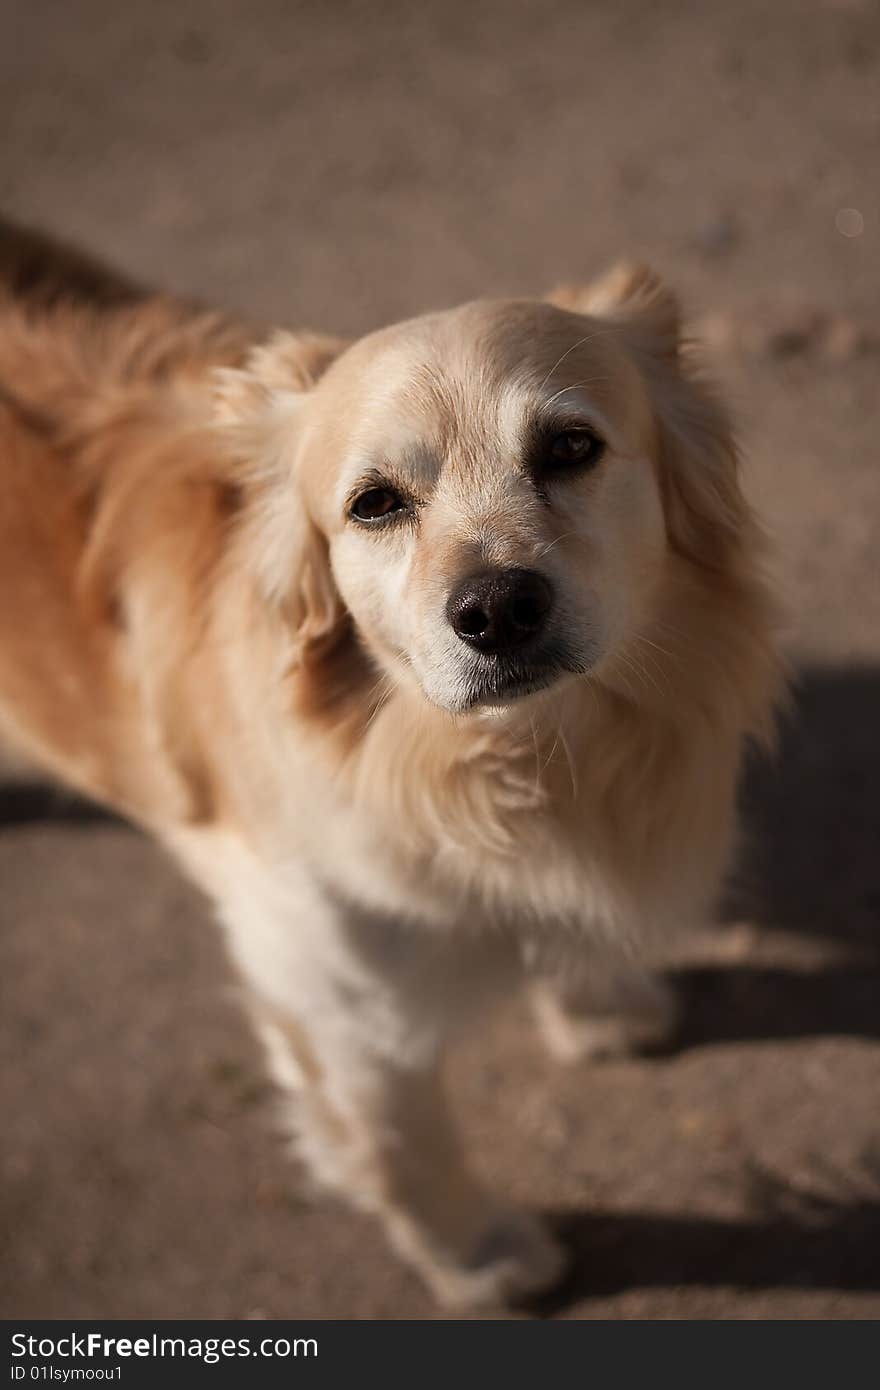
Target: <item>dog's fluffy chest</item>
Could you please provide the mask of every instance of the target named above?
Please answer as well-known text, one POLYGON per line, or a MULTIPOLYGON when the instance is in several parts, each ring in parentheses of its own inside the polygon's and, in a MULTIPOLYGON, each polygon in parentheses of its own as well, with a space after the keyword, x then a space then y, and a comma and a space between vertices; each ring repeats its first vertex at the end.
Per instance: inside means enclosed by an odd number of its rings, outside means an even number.
POLYGON ((468 755, 439 771, 431 765, 432 745, 410 746, 405 755, 378 768, 366 759, 355 782, 322 789, 326 814, 301 819, 307 857, 320 878, 350 901, 366 905, 374 912, 440 929, 509 927, 527 931, 549 923, 578 929, 595 922, 611 925, 621 908, 612 866, 590 797, 579 795, 576 770, 569 766, 560 744, 541 750, 531 738, 507 743, 491 738, 468 749, 468 755))
POLYGON ((467 843, 454 826, 435 826, 433 836, 414 834, 413 823, 365 822, 345 810, 338 815, 332 845, 311 846, 311 858, 322 878, 353 900, 368 903, 376 911, 442 928, 531 924, 549 919, 574 924, 597 915, 600 897, 605 904, 610 895, 602 880, 601 870, 584 845, 577 845, 569 835, 554 834, 551 818, 535 813, 530 835, 512 836, 508 844, 489 839, 467 843))
POLYGON ((730 846, 730 795, 717 796, 716 775, 728 779, 718 758, 707 773, 705 758, 640 723, 621 731, 576 722, 572 716, 567 727, 558 719, 543 740, 530 719, 516 727, 499 721, 458 731, 451 747, 397 719, 361 748, 349 776, 326 778, 318 773, 294 810, 305 837, 303 849, 316 873, 345 898, 388 916, 441 929, 505 927, 529 934, 537 927, 614 937, 637 935, 700 915, 730 846), (320 815, 307 809, 321 803, 320 815))

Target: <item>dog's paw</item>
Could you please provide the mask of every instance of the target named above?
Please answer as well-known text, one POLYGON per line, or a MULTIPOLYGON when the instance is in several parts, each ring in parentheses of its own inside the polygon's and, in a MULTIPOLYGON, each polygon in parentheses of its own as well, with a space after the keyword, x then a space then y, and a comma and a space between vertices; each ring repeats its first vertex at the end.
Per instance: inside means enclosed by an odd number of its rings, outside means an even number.
POLYGON ((545 1047, 555 1059, 566 1064, 623 1058, 659 1049, 673 1040, 680 1023, 680 1008, 675 993, 665 982, 653 979, 647 989, 643 983, 637 1000, 628 1000, 618 1012, 580 1012, 567 1005, 548 987, 539 988, 532 999, 545 1047))
POLYGON ((510 1210, 496 1216, 486 1228, 466 1261, 452 1266, 435 1267, 428 1276, 438 1300, 447 1306, 462 1308, 484 1308, 519 1302, 552 1289, 561 1281, 568 1267, 569 1258, 564 1248, 550 1232, 540 1218, 526 1211, 510 1210))

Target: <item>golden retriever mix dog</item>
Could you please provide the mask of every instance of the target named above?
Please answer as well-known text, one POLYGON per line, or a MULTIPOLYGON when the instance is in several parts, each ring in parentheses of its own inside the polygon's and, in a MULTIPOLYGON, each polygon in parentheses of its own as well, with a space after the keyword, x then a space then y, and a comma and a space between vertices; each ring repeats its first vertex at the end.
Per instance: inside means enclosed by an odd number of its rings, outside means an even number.
POLYGON ((139 289, 44 238, 6 228, 0 249, 0 730, 45 768, 153 831, 215 903, 304 1160, 320 1180, 380 1218, 392 1242, 446 1304, 483 1305, 541 1290, 560 1276, 562 1253, 537 1216, 511 1208, 469 1176, 449 1121, 437 1069, 453 1027, 526 978, 550 1047, 568 1060, 652 1042, 669 1030, 674 1008, 660 985, 625 961, 632 946, 705 918, 732 851, 735 783, 745 741, 767 736, 780 681, 755 526, 738 487, 736 456, 726 415, 696 372, 673 297, 650 271, 625 267, 590 288, 559 291, 543 300, 481 301, 414 319, 347 344, 328 337, 261 330, 139 289))

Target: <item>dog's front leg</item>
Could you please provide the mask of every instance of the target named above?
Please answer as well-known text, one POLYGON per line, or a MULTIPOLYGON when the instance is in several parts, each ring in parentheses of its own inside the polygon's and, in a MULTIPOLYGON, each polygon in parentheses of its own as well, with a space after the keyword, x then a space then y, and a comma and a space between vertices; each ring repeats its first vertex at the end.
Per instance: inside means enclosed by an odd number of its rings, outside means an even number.
POLYGON ((320 1182, 379 1218, 394 1246, 422 1275, 440 1300, 451 1305, 490 1305, 539 1291, 557 1281, 565 1264, 561 1250, 536 1216, 512 1208, 491 1197, 468 1171, 448 1112, 439 1067, 444 1030, 456 992, 455 957, 463 954, 421 930, 367 921, 311 894, 309 923, 263 924, 255 941, 253 922, 231 926, 233 950, 250 984, 257 1027, 266 1045, 275 1078, 290 1096, 289 1117, 299 1153, 320 1182))

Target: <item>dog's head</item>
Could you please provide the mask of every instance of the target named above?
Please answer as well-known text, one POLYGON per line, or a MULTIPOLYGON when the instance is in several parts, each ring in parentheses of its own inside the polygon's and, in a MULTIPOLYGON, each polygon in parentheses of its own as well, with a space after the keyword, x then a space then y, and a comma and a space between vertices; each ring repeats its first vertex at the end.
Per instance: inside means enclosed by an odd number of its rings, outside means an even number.
POLYGON ((337 354, 319 352, 313 386, 303 378, 301 344, 282 336, 224 383, 224 407, 261 477, 259 560, 267 591, 283 602, 303 646, 329 644, 334 631, 353 629, 379 669, 397 683, 414 683, 428 700, 452 713, 507 704, 563 681, 611 671, 648 622, 672 555, 696 567, 723 569, 743 518, 733 450, 724 416, 682 362, 676 301, 649 271, 624 268, 588 290, 561 291, 545 302, 478 302, 378 331, 337 354))

